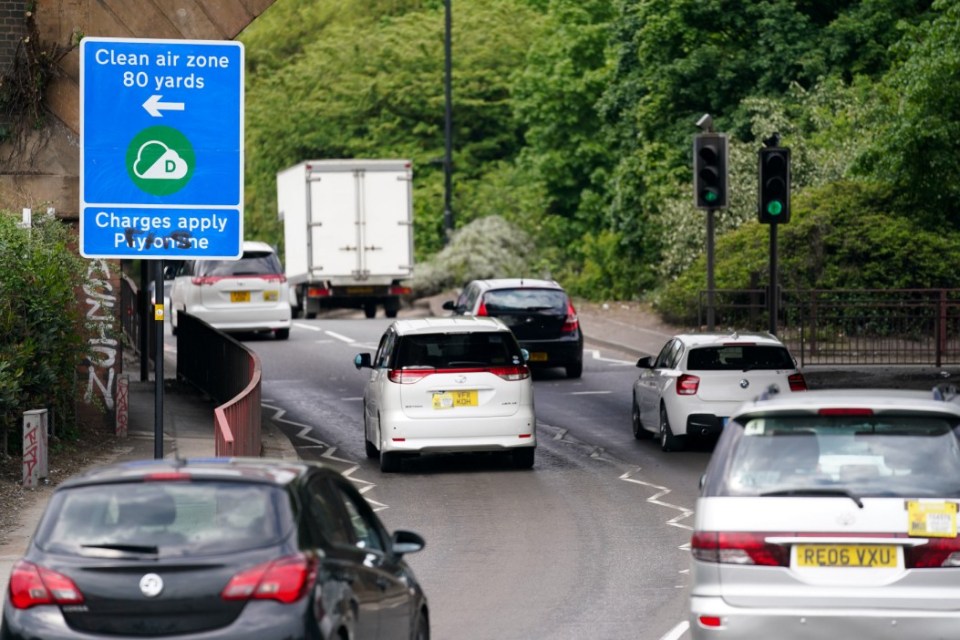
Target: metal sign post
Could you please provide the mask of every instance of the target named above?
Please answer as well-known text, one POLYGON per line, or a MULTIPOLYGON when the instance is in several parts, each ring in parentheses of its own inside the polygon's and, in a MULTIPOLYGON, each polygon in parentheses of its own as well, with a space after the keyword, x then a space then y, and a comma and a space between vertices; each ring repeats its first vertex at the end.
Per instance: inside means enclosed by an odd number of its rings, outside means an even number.
POLYGON ((156 399, 155 458, 163 457, 163 259, 234 259, 242 256, 243 208, 244 49, 241 43, 226 41, 90 38, 80 42, 80 252, 84 257, 155 260, 154 324, 156 331, 156 399))

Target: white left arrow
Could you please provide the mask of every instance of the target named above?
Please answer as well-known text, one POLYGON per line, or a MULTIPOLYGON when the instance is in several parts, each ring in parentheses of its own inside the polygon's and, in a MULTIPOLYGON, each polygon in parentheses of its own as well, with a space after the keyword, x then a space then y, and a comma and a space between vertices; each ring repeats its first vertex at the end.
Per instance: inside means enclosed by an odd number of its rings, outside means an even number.
POLYGON ((142 106, 152 117, 164 117, 160 110, 183 111, 185 107, 183 102, 161 102, 162 95, 154 94, 145 101, 142 106))

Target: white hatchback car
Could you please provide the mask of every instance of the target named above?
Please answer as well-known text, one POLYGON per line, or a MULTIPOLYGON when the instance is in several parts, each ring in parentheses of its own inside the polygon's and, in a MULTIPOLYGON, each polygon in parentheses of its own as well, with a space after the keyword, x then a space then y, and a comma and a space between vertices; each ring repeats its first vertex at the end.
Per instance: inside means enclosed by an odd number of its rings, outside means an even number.
POLYGON ((872 640, 916 638, 954 638, 960 625, 960 542, 957 536, 957 512, 960 501, 960 404, 941 393, 882 389, 813 391, 759 398, 735 411, 719 440, 702 481, 691 544, 690 636, 695 640, 718 639, 868 638, 872 640))
POLYGON ((641 439, 656 433, 664 452, 682 449, 686 437, 715 437, 721 433, 728 416, 742 403, 775 386, 782 392, 806 391, 806 382, 789 350, 770 333, 729 333, 707 332, 675 335, 667 342, 655 359, 649 356, 639 359, 636 366, 642 370, 633 388, 632 417, 634 438, 641 439))
POLYGON ((288 285, 280 260, 271 246, 260 241, 244 241, 242 256, 236 260, 185 260, 177 271, 170 295, 170 316, 172 332, 176 336, 178 313, 184 311, 203 320, 223 332, 243 332, 272 331, 277 339, 288 339, 292 322, 288 285))
POLYGON ((404 456, 440 452, 501 452, 509 455, 517 468, 531 468, 534 463, 536 440, 532 381, 525 354, 512 333, 499 319, 487 317, 410 318, 393 322, 382 336, 376 354, 360 353, 354 359, 355 367, 371 369, 362 401, 366 452, 369 458, 379 457, 381 471, 399 471, 404 456))

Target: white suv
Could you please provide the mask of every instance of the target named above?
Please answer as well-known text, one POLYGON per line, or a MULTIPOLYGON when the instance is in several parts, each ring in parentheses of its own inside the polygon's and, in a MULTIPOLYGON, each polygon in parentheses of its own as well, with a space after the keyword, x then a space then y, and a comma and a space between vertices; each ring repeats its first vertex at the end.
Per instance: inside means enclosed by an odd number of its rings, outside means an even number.
POLYGON ((236 260, 186 260, 180 266, 171 289, 170 300, 171 309, 170 314, 172 333, 176 336, 178 325, 178 313, 184 311, 203 320, 223 332, 241 332, 272 331, 277 339, 288 339, 292 322, 288 285, 280 260, 271 246, 263 242, 244 241, 242 256, 236 260))
POLYGON ((694 640, 732 638, 859 638, 882 639, 956 637, 960 622, 960 540, 957 536, 957 511, 960 500, 960 406, 942 393, 883 389, 812 391, 802 394, 777 394, 747 403, 732 414, 703 477, 692 542, 690 633, 694 640))
POLYGON ((687 437, 715 437, 721 433, 728 418, 739 405, 774 386, 783 393, 806 390, 806 383, 789 351, 776 337, 768 333, 730 333, 707 332, 676 335, 668 340, 655 359, 648 356, 640 359, 636 366, 642 370, 633 388, 632 411, 633 433, 635 438, 640 439, 656 434, 664 451, 681 450, 687 437))
POLYGON ((513 333, 498 319, 486 317, 471 318, 456 317, 397 320, 391 324, 381 338, 376 354, 360 353, 354 359, 355 367, 371 369, 362 404, 367 457, 378 458, 383 472, 399 471, 404 456, 438 452, 502 452, 509 455, 517 468, 533 467, 536 441, 532 382, 524 351, 519 347, 513 333))

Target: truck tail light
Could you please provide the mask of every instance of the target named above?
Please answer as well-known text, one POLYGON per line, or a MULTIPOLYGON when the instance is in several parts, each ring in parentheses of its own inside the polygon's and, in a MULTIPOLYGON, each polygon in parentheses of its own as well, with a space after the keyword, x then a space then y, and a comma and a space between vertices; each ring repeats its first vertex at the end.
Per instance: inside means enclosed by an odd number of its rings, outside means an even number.
POLYGON ((332 294, 331 290, 323 287, 309 287, 307 290, 307 297, 312 298, 330 297, 332 294))
POLYGON ((389 289, 389 294, 399 296, 412 294, 412 288, 404 286, 391 286, 389 289))

